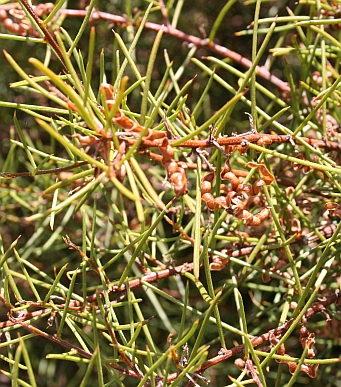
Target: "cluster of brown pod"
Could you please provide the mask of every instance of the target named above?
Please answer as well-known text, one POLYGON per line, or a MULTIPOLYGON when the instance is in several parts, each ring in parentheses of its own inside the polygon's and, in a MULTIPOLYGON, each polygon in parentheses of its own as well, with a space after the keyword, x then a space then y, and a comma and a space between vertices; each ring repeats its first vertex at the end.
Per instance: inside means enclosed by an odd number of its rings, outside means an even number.
MULTIPOLYGON (((170 143, 166 131, 160 131, 149 128, 148 130, 125 115, 121 109, 118 107, 113 117, 114 123, 124 130, 123 136, 120 136, 121 142, 118 154, 113 164, 113 171, 117 177, 124 176, 123 170, 115 170, 115 166, 121 164, 117 162, 122 158, 122 156, 125 151, 125 144, 130 145, 132 141, 128 138, 134 137, 133 144, 139 137, 143 136, 143 141, 147 141, 154 142, 161 152, 161 162, 164 166, 167 172, 167 179, 172 185, 174 189, 176 197, 180 197, 187 193, 186 163, 174 160, 174 150, 170 143)), ((96 126, 95 130, 101 137, 76 135, 82 145, 100 144, 102 150, 107 149, 108 140, 112 140, 112 136, 110 132, 105 132, 102 123, 96 118, 96 126)), ((114 108, 115 102, 115 91, 112 85, 107 83, 103 83, 99 86, 105 97, 107 106, 109 111, 114 108)), ((75 105, 70 102, 68 104, 70 109, 77 111, 75 105)), ((108 159, 107 152, 102 152, 103 159, 108 159)), ((101 109, 104 115, 104 108, 101 109)))
MULTIPOLYGON (((308 331, 305 324, 303 324, 300 329, 300 341, 303 349, 307 348, 307 359, 314 359, 315 355, 313 348, 315 344, 315 334, 308 331)), ((315 378, 319 364, 302 364, 299 371, 305 372, 310 378, 315 378)), ((292 375, 296 370, 298 365, 298 363, 285 360, 275 360, 279 363, 285 363, 289 366, 289 371, 292 375)), ((286 352, 284 344, 281 344, 278 350, 277 354, 281 356, 290 356, 286 352)), ((269 340, 270 344, 274 346, 278 344, 279 339, 274 336, 270 334, 269 340)))
MULTIPOLYGON (((139 136, 144 134, 143 139, 147 141, 161 141, 161 145, 159 147, 162 157, 161 161, 167 172, 167 178, 171 183, 174 189, 176 196, 179 197, 187 193, 186 164, 178 161, 174 160, 174 151, 167 136, 167 132, 150 129, 146 129, 125 115, 122 110, 118 108, 115 113, 113 121, 126 132, 134 134, 139 136)), ((105 94, 107 103, 109 110, 115 105, 115 94, 114 89, 111 84, 103 83, 100 87, 105 94)))
MULTIPOLYGON (((7 30, 11 32, 22 36, 26 36, 31 35, 31 36, 40 37, 40 35, 32 25, 25 13, 21 8, 13 7, 7 11, 4 7, 0 9, 0 21, 7 30)), ((54 3, 42 3, 32 7, 37 16, 39 17, 50 14, 54 7, 54 3)))
MULTIPOLYGON (((308 331, 305 324, 302 324, 300 331, 300 342, 303 349, 307 348, 307 353, 306 357, 309 359, 313 359, 315 355, 313 348, 315 344, 315 334, 308 331)), ((246 370, 248 376, 252 377, 253 381, 259 386, 263 386, 260 381, 257 371, 256 367, 251 359, 245 360, 240 359, 236 359, 234 363, 240 370, 246 370)), ((305 372, 310 378, 315 378, 319 364, 302 364, 300 367, 300 371, 305 372)), ((289 368, 289 371, 292 375, 297 369, 298 363, 287 360, 277 359, 276 360, 277 363, 283 363, 287 364, 289 368)), ((273 332, 270 332, 269 339, 271 346, 274 346, 278 344, 280 340, 275 336, 273 332)), ((277 351, 277 355, 289 357, 292 357, 287 354, 284 344, 281 344, 277 351)))
POLYGON ((270 214, 270 210, 266 207, 262 208, 260 212, 256 214, 254 214, 249 211, 251 206, 256 205, 260 207, 264 205, 263 198, 258 194, 261 192, 262 186, 271 184, 273 180, 273 176, 264 164, 249 162, 246 166, 253 168, 257 168, 263 177, 255 181, 253 185, 241 183, 239 182, 239 178, 232 172, 228 160, 220 173, 220 177, 223 182, 225 180, 231 183, 231 187, 222 186, 221 188, 225 194, 225 195, 214 197, 211 192, 212 188, 212 183, 215 177, 215 172, 211 172, 204 177, 201 185, 202 199, 206 204, 209 209, 213 211, 219 208, 223 208, 231 211, 236 218, 244 220, 245 225, 250 226, 259 226, 270 214))
POLYGON ((326 211, 327 210, 331 216, 336 216, 341 218, 341 208, 340 204, 333 202, 329 202, 325 204, 326 211))

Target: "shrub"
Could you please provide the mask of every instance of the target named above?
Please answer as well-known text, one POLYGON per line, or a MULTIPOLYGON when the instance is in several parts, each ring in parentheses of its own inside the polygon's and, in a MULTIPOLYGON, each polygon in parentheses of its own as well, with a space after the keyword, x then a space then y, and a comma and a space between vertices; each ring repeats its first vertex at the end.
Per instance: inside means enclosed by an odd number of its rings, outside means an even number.
POLYGON ((1 185, 1 288, 1 385, 48 386, 158 386, 195 385, 238 386, 248 384, 284 386, 298 385, 337 386, 340 379, 340 237, 340 142, 339 7, 337 2, 304 2, 285 9, 290 2, 224 2, 118 2, 80 1, 75 9, 66 1, 30 6, 26 0, 17 3, 3 2, 0 8, 4 45, 2 114, 1 185))

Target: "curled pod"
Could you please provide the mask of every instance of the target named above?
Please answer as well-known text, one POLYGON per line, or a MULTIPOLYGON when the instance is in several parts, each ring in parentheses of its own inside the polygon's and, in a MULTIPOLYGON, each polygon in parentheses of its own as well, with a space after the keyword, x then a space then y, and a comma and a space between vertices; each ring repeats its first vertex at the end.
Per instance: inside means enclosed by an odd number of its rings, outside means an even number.
POLYGON ((273 182, 274 178, 270 171, 269 171, 265 165, 266 164, 251 162, 249 162, 245 165, 252 168, 258 168, 259 172, 263 175, 263 179, 266 184, 266 185, 270 185, 273 182))
MULTIPOLYGON (((164 138, 162 142, 162 144, 159 148, 162 155, 162 162, 165 166, 167 164, 165 163, 169 163, 172 161, 174 154, 174 150, 170 145, 167 138, 164 138)), ((175 160, 174 162, 176 163, 175 160)))
POLYGON ((169 176, 176 172, 178 172, 178 167, 179 169, 177 162, 175 160, 171 160, 173 161, 163 163, 163 164, 167 171, 168 175, 169 176))
POLYGON ((7 18, 2 20, 2 24, 3 24, 5 28, 11 32, 24 36, 27 34, 28 30, 24 25, 16 23, 11 19, 9 18, 7 18))
MULTIPOLYGON (((270 333, 269 337, 269 341, 272 346, 276 346, 279 342, 279 339, 272 333, 270 333)), ((283 356, 284 356, 286 351, 285 348, 284 344, 281 344, 277 351, 277 354, 283 356)), ((276 360, 278 362, 284 362, 281 360, 276 360)))
MULTIPOLYGON (((131 131, 142 132, 143 128, 125 115, 121 110, 122 109, 117 108, 117 110, 114 115, 113 120, 116 124, 122 128, 127 131, 131 131)), ((116 99, 115 96, 115 90, 111 84, 105 83, 100 84, 100 90, 104 93, 106 101, 109 111, 114 107, 116 99)))
POLYGON ((237 176, 232 172, 224 172, 224 169, 221 173, 221 179, 224 180, 230 181, 231 185, 232 191, 236 191, 236 187, 237 188, 239 184, 239 180, 237 176))
POLYGON ((217 206, 221 208, 226 208, 224 209, 228 208, 227 203, 226 196, 218 196, 220 197, 216 197, 215 202, 217 206))
POLYGON ((236 189, 236 192, 244 192, 249 195, 254 195, 252 186, 250 184, 246 184, 242 183, 243 184, 239 184, 236 189))
POLYGON ((211 192, 212 184, 208 181, 203 181, 201 185, 201 190, 202 194, 209 193, 211 192))
POLYGON ((185 171, 182 167, 178 169, 180 170, 174 173, 169 176, 169 180, 172 184, 173 185, 176 196, 176 197, 180 197, 187 193, 188 192, 187 185, 187 179, 185 171))
POLYGON ((248 226, 259 226, 270 214, 270 210, 267 208, 263 208, 259 213, 255 215, 250 212, 246 210, 239 211, 234 215, 238 218, 244 220, 244 224, 248 226))
POLYGON ((303 324, 300 328, 300 340, 303 350, 307 345, 307 341, 309 336, 309 332, 306 326, 304 325, 303 324))
POLYGON ((206 204, 209 209, 213 211, 217 209, 219 207, 216 204, 214 196, 210 193, 205 193, 202 195, 202 199, 206 204))
POLYGON ((229 203, 231 203, 230 207, 233 209, 234 213, 238 213, 243 210, 245 205, 243 201, 238 197, 234 197, 231 201, 229 197, 229 203))
POLYGON ((201 188, 201 190, 202 194, 209 193, 211 193, 210 192, 212 188, 212 183, 214 179, 216 173, 212 172, 208 174, 202 179, 201 188))
POLYGON ((3 9, 0 9, 0 20, 3 21, 8 18, 7 12, 3 9))
POLYGON ((207 207, 211 210, 214 211, 220 208, 227 208, 226 197, 224 196, 220 196, 216 198, 210 193, 204 193, 202 196, 202 200, 206 203, 207 207))
MULTIPOLYGON (((293 169, 295 172, 301 170, 302 170, 304 174, 306 174, 312 169, 309 166, 301 164, 294 162, 291 164, 293 165, 293 169)), ((301 154, 297 154, 296 157, 298 159, 306 161, 306 160, 305 156, 301 154)))
POLYGON ((253 195, 256 195, 260 193, 261 189, 264 185, 266 185, 265 181, 263 180, 265 179, 257 179, 252 186, 252 189, 253 195))
POLYGON ((232 200, 236 197, 237 193, 235 191, 231 191, 226 195, 226 199, 228 207, 232 207, 233 203, 232 200))
POLYGON ((328 210, 330 215, 332 216, 336 216, 341 217, 341 209, 339 204, 338 203, 330 202, 328 203, 326 203, 325 206, 326 210, 328 210))

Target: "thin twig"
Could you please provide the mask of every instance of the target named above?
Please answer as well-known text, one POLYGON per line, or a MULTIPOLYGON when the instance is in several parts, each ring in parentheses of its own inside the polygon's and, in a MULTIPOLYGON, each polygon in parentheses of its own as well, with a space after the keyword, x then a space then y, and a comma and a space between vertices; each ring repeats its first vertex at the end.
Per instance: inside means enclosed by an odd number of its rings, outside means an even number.
MULTIPOLYGON (((188 34, 169 25, 164 26, 160 24, 150 22, 146 22, 145 25, 146 29, 157 32, 163 29, 163 33, 174 37, 180 40, 185 41, 197 47, 205 48, 210 51, 230 59, 246 68, 250 68, 252 66, 252 62, 238 53, 225 47, 213 42, 208 39, 204 39, 188 34)), ((257 65, 256 70, 257 75, 270 82, 275 86, 283 93, 289 93, 290 89, 288 83, 281 80, 277 77, 271 74, 269 70, 264 67, 258 66, 257 65)), ((93 11, 93 19, 97 19, 106 20, 122 26, 132 25, 138 27, 140 23, 133 20, 127 20, 126 17, 110 14, 105 12, 93 11)), ((77 17, 84 18, 87 12, 82 10, 62 9, 57 13, 72 17, 77 17)))

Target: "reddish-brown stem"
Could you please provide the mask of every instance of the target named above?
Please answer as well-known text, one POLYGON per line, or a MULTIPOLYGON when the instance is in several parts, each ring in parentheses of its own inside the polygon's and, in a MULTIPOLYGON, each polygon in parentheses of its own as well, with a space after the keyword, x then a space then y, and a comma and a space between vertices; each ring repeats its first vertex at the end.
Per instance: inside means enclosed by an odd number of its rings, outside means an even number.
POLYGON ((57 174, 63 172, 71 170, 82 166, 90 164, 86 161, 82 161, 84 162, 79 162, 69 166, 51 169, 41 170, 39 170, 35 172, 19 172, 15 173, 5 172, 0 172, 0 177, 3 178, 13 178, 25 176, 33 177, 36 175, 52 174, 53 173, 57 174))
MULTIPOLYGON (((156 272, 152 272, 148 273, 140 278, 129 281, 129 288, 131 289, 142 286, 143 281, 148 283, 156 281, 160 279, 169 277, 175 275, 179 275, 186 272, 193 270, 193 263, 186 263, 186 264, 174 267, 171 267, 167 269, 156 272)), ((115 285, 112 286, 111 290, 108 291, 109 294, 113 294, 118 292, 122 292, 126 290, 126 285, 124 284, 119 287, 115 285)), ((87 302, 91 303, 96 302, 97 298, 97 294, 94 294, 87 297, 87 302)), ((98 291, 98 296, 103 299, 103 291, 98 291)))
MULTIPOLYGON (((312 146, 319 148, 330 150, 341 150, 341 144, 337 142, 332 142, 328 140, 320 140, 303 137, 299 137, 300 141, 288 135, 279 135, 257 134, 252 134, 244 136, 234 136, 217 138, 216 141, 220 146, 243 146, 244 143, 246 148, 248 143, 256 143, 265 139, 271 143, 281 143, 288 142, 291 138, 298 146, 303 141, 312 146)), ((209 138, 202 140, 189 140, 175 146, 174 143, 179 140, 170 140, 170 144, 174 147, 199 148, 206 148, 214 146, 209 138)), ((158 139, 152 140, 147 140, 143 139, 140 145, 140 148, 145 148, 159 147, 162 145, 162 141, 158 139)), ((135 140, 131 139, 123 139, 127 144, 132 145, 134 144, 135 140)))
POLYGON ((62 52, 61 52, 60 48, 56 42, 51 34, 46 27, 45 24, 37 15, 30 4, 25 0, 19 0, 22 7, 24 7, 26 10, 31 16, 39 26, 44 35, 45 39, 48 43, 53 49, 65 67, 65 63, 62 52))
MULTIPOLYGON (((24 321, 19 321, 15 322, 20 324, 25 328, 32 332, 68 349, 76 349, 81 356, 90 359, 92 358, 92 354, 83 350, 64 340, 47 334, 28 323, 24 321)), ((316 314, 323 311, 330 305, 334 303, 340 304, 341 294, 340 290, 336 292, 320 299, 309 308, 304 316, 304 321, 308 320, 316 314)), ((203 363, 194 373, 200 374, 207 369, 244 351, 244 345, 239 345, 228 350, 222 349, 219 354, 203 363)), ((258 346, 269 340, 271 335, 278 338, 282 336, 290 327, 294 321, 293 318, 281 326, 267 332, 260 336, 254 337, 251 341, 253 347, 258 346)), ((114 364, 110 364, 111 367, 118 369, 125 374, 140 379, 141 375, 133 371, 125 369, 114 364)), ((140 286, 142 279, 154 281, 156 279, 165 277, 163 276, 155 278, 153 275, 148 274, 140 279, 130 281, 130 284, 135 284, 135 286, 140 286)), ((182 265, 176 268, 173 268, 173 274, 180 274, 184 270, 186 265, 182 265)), ((178 373, 173 373, 167 377, 167 382, 170 382, 174 380, 178 377, 178 373)), ((164 274, 169 273, 167 270, 163 270, 164 274)), ((194 268, 190 265, 187 265, 192 269, 194 268)), ((30 319, 33 314, 30 313, 30 319)), ((118 291, 122 291, 121 287, 118 291)), ((4 301, 2 297, 0 299, 4 301)))
POLYGON ((70 349, 76 349, 78 354, 85 358, 90 359, 92 358, 92 354, 88 352, 85 351, 79 347, 77 347, 74 345, 66 341, 55 336, 50 335, 28 323, 22 321, 21 325, 28 330, 51 341, 64 347, 70 349))
MULTIPOLYGON (((217 138, 216 140, 219 145, 223 146, 236 145, 240 145, 248 142, 252 143, 256 143, 264 137, 268 138, 273 143, 281 143, 288 142, 292 136, 286 135, 279 135, 257 134, 251 134, 244 136, 237 136, 217 138)), ((304 137, 300 137, 300 140, 304 141, 310 145, 320 148, 326 148, 330 150, 337 150, 341 148, 339 143, 333 142, 326 140, 320 140, 312 139, 304 137)), ((202 148, 211 147, 212 145, 209 139, 203 140, 189 140, 182 143, 178 146, 184 147, 193 148, 202 148)), ((300 142, 293 138, 296 144, 300 144, 300 142)))
MULTIPOLYGON (((65 348, 67 348, 71 350, 75 350, 78 354, 84 358, 89 359, 93 358, 93 354, 85 351, 81 348, 64 340, 52 335, 50 335, 39 329, 30 324, 24 322, 21 323, 22 327, 35 334, 49 340, 56 344, 60 345, 65 348)), ((114 363, 109 363, 110 367, 117 370, 123 374, 133 377, 141 379, 142 377, 140 373, 135 372, 131 370, 128 370, 114 363)))
MULTIPOLYGON (((246 68, 250 68, 252 66, 252 62, 238 53, 211 41, 187 34, 169 25, 165 26, 160 24, 149 22, 145 22, 145 28, 157 32, 162 29, 164 34, 167 34, 196 46, 199 47, 205 48, 210 51, 230 59, 246 68)), ((269 81, 274 85, 282 92, 289 94, 290 90, 288 83, 284 82, 275 76, 267 69, 263 67, 257 66, 256 71, 257 74, 264 79, 269 81)), ((140 22, 135 22, 132 20, 128 20, 124 17, 103 12, 94 11, 93 16, 97 19, 106 20, 123 26, 130 25, 138 26, 140 22)), ((64 15, 76 17, 86 17, 86 11, 78 10, 62 9, 58 12, 64 15)))
MULTIPOLYGON (((203 363, 195 372, 200 373, 216 364, 229 358, 239 353, 242 353, 244 349, 244 345, 240 345, 228 350, 223 350, 221 354, 203 363)), ((327 296, 313 304, 307 311, 304 317, 306 319, 310 318, 319 312, 323 309, 341 299, 341 292, 338 291, 328 296, 327 296)), ((294 320, 290 320, 281 326, 262 335, 256 337, 251 340, 253 347, 258 346, 269 340, 270 333, 277 337, 282 336, 290 327, 294 320)), ((170 374, 168 381, 172 376, 170 374)))

